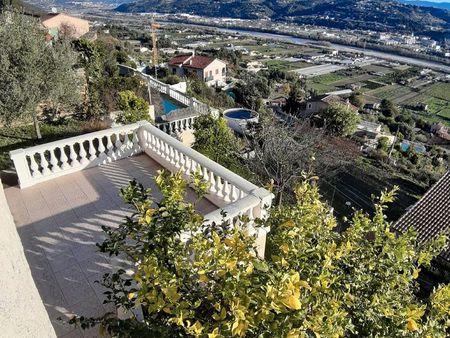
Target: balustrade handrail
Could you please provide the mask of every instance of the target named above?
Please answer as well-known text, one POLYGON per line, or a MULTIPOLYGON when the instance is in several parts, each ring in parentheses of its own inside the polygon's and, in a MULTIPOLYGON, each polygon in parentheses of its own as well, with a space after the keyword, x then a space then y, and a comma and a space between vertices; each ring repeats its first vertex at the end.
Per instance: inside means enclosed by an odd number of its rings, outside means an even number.
POLYGON ((221 177, 225 179, 230 183, 243 190, 248 193, 259 188, 259 187, 212 160, 200 153, 186 146, 181 142, 170 136, 148 122, 144 121, 140 127, 162 140, 170 146, 175 148, 186 156, 193 160, 201 166, 217 174, 221 177))
POLYGON ((135 74, 148 81, 151 85, 151 86, 159 91, 168 95, 172 98, 181 103, 187 106, 192 107, 201 113, 205 113, 209 112, 209 106, 201 102, 194 98, 189 96, 182 92, 170 87, 171 86, 158 80, 149 75, 137 70, 137 69, 124 65, 118 65, 121 67, 135 74), (180 97, 184 99, 185 100, 180 100, 180 97))
POLYGON ((99 137, 117 133, 126 132, 139 128, 143 122, 137 122, 137 123, 105 129, 80 135, 62 139, 38 145, 29 147, 24 149, 22 148, 10 151, 10 155, 13 156, 16 154, 21 153, 25 155, 33 154, 38 152, 47 150, 51 149, 55 147, 59 147, 63 144, 68 145, 79 142, 83 142, 91 140, 99 137))

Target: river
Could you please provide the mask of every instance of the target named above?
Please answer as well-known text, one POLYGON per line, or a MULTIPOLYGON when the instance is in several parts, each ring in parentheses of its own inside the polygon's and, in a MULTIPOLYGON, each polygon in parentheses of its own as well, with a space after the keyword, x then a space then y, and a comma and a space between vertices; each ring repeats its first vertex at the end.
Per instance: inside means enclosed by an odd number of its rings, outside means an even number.
MULTIPOLYGON (((450 74, 450 66, 449 66, 436 62, 419 59, 373 50, 349 46, 334 43, 324 42, 324 48, 329 48, 345 52, 362 53, 365 55, 383 59, 393 61, 409 64, 444 72, 450 74)), ((170 24, 188 26, 200 28, 205 28, 214 29, 218 31, 232 34, 238 33, 242 35, 287 42, 299 45, 313 45, 317 46, 320 41, 301 38, 288 35, 240 29, 236 28, 226 28, 204 25, 180 23, 178 22, 164 22, 170 24)))

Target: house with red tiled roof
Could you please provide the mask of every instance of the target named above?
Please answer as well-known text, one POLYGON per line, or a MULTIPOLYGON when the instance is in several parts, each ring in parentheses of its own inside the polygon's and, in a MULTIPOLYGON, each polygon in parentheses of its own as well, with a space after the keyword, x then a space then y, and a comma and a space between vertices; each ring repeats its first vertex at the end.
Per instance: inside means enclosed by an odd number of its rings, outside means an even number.
POLYGON ((83 36, 88 33, 90 29, 88 21, 80 18, 71 16, 63 13, 50 13, 41 17, 41 22, 44 27, 48 29, 49 35, 53 38, 63 35, 67 37, 77 39, 83 36))
POLYGON ((205 81, 209 86, 213 85, 220 86, 225 84, 226 76, 226 63, 218 59, 194 54, 187 55, 178 55, 172 58, 168 63, 168 67, 171 73, 180 77, 189 76, 194 76, 205 81))

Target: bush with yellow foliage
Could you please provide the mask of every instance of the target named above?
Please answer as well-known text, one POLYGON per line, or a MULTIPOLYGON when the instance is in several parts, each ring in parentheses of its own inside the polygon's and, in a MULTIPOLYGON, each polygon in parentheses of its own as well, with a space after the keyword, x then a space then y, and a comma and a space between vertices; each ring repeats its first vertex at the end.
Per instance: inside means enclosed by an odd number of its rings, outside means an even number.
MULTIPOLYGON (((296 188, 297 204, 271 210, 268 220, 257 220, 255 226, 271 226, 271 231, 267 239, 266 257, 263 261, 255 253, 255 239, 245 231, 249 221, 243 217, 240 228, 225 224, 203 226, 204 217, 196 212, 194 206, 183 201, 187 184, 180 174, 161 173, 156 181, 163 197, 157 204, 152 200, 151 192, 135 182, 120 191, 125 200, 137 211, 117 229, 106 229, 109 238, 100 246, 101 251, 125 257, 134 264, 134 273, 128 276, 123 269, 104 278, 103 283, 109 289, 108 298, 116 307, 129 312, 129 319, 118 319, 114 312, 99 318, 75 318, 71 321, 85 328, 98 325, 114 337, 193 337, 209 338, 240 337, 284 337, 288 338, 311 337, 422 337, 448 338, 450 307, 450 286, 442 285, 425 301, 414 295, 418 288, 417 279, 421 266, 426 266, 445 244, 445 237, 441 236, 434 242, 419 246, 412 231, 400 237, 393 233, 383 214, 386 203, 393 201, 394 193, 382 193, 373 218, 356 211, 348 229, 340 233, 335 232, 336 221, 327 206, 321 202, 317 188, 306 182, 296 188), (139 306, 145 317, 139 320, 133 313, 139 306)), ((198 174, 193 176, 193 185, 200 198, 207 190, 207 185, 198 174)))

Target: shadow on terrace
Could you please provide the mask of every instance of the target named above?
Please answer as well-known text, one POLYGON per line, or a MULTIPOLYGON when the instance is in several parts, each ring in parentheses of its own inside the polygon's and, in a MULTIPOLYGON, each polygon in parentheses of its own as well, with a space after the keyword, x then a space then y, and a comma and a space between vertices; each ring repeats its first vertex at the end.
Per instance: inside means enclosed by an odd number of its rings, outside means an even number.
MULTIPOLYGON (((88 169, 50 180, 25 189, 14 187, 6 188, 5 193, 13 215, 36 286, 45 305, 58 337, 97 337, 97 330, 81 331, 73 327, 65 325, 56 318, 61 317, 70 318, 71 314, 100 315, 107 310, 103 304, 103 287, 94 281, 100 280, 103 274, 111 270, 110 260, 108 256, 98 252, 95 244, 104 241, 102 226, 116 227, 131 211, 119 196, 119 189, 135 178, 145 186, 152 188, 153 196, 157 202, 162 197, 153 179, 157 171, 164 169, 147 155, 138 155, 102 166, 88 169)), ((218 208, 215 205, 203 198, 197 205, 197 211, 206 214, 218 208)), ((195 198, 194 190, 188 189, 186 200, 193 202, 195 198)))

